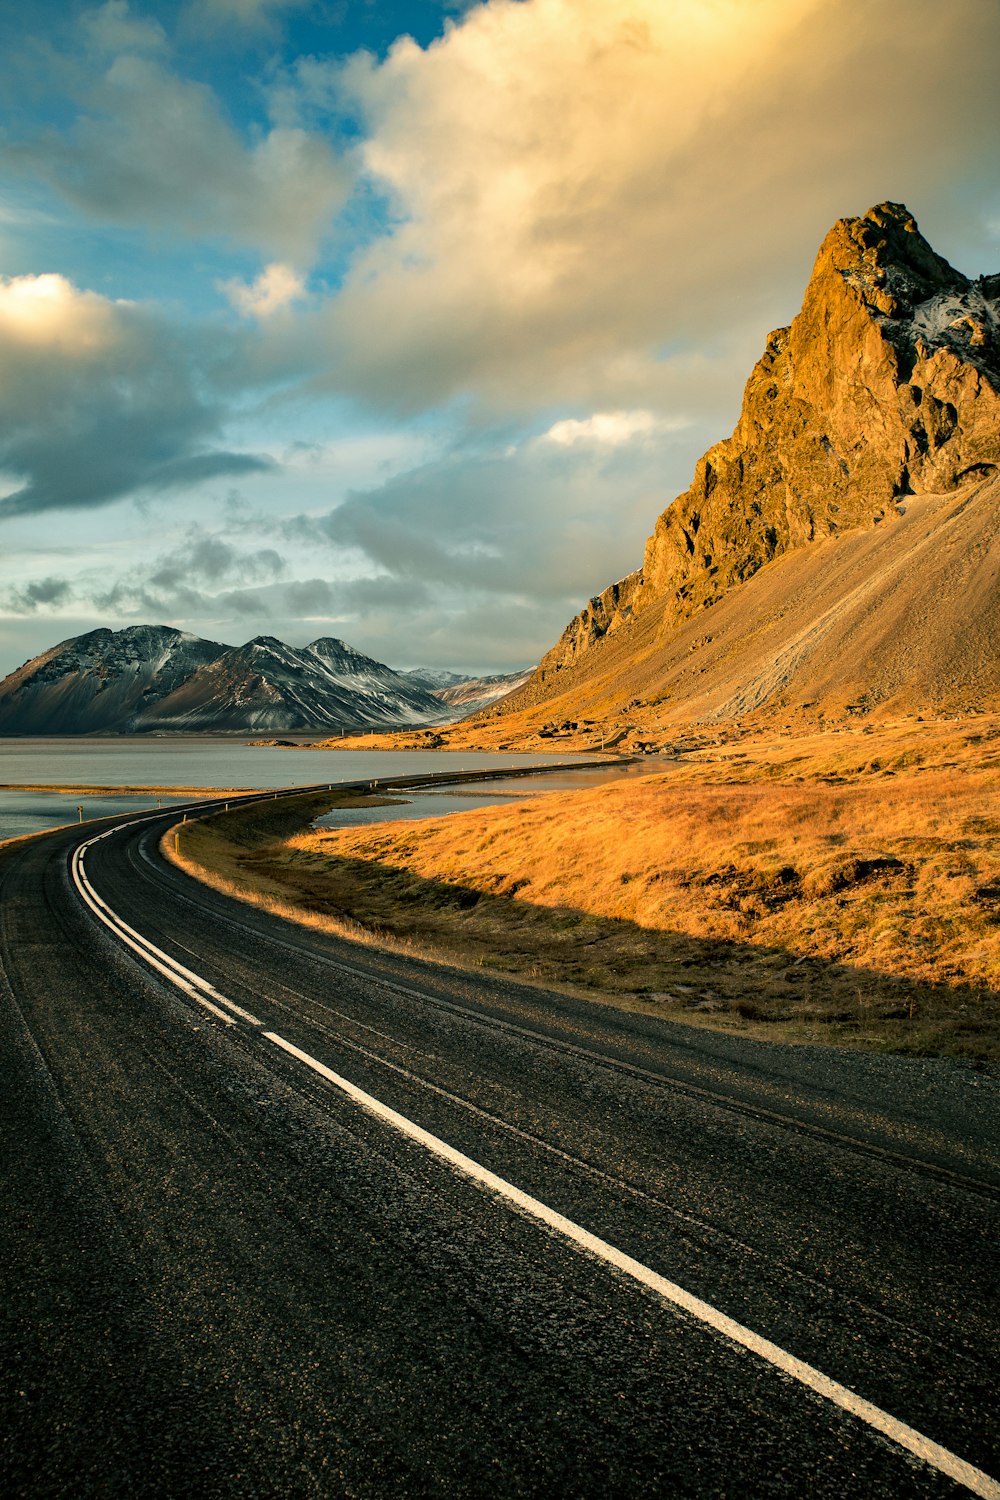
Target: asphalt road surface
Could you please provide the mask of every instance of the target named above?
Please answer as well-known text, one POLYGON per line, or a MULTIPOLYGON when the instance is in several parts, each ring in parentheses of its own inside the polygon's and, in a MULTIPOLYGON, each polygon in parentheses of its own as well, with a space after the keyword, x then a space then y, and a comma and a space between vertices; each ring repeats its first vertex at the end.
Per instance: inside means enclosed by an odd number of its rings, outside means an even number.
POLYGON ((66 830, 0 850, 0 1029, 4 1170, 0 1251, 0 1486, 5 1497, 811 1496, 997 1496, 998 1236, 1000 1165, 997 1076, 960 1064, 753 1044, 341 942, 226 900, 163 862, 156 846, 171 814, 66 830))

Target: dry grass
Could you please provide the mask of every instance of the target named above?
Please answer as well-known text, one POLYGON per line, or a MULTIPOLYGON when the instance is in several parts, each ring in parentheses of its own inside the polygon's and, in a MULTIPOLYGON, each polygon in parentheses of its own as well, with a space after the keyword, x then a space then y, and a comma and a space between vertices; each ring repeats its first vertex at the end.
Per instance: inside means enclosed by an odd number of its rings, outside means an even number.
POLYGON ((1000 1059, 1000 748, 996 726, 979 723, 892 726, 876 734, 784 736, 710 746, 649 778, 417 823, 384 824, 337 832, 271 830, 267 841, 240 842, 231 818, 195 856, 221 876, 324 924, 337 923, 437 953, 694 1021, 783 1037, 1000 1059))
POLYGON ((293 899, 278 872, 287 834, 332 808, 395 805, 392 798, 342 793, 287 798, 174 824, 163 836, 159 847, 166 858, 208 887, 291 921, 333 933, 354 941, 411 951, 411 944, 393 942, 390 934, 377 935, 363 925, 335 912, 321 899, 314 908, 293 899))

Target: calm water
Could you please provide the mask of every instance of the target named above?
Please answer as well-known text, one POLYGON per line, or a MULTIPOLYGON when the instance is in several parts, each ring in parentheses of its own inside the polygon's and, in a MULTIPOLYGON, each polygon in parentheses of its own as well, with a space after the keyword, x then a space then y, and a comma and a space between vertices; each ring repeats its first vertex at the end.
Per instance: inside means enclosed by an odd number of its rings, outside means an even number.
POLYGON ((93 819, 120 813, 150 810, 192 800, 188 797, 130 795, 126 796, 69 796, 60 794, 0 792, 0 841, 74 822, 93 819))
MULTIPOLYGON (((428 771, 503 769, 546 761, 571 761, 581 756, 446 752, 331 751, 249 746, 245 742, 194 736, 165 739, 118 737, 103 739, 0 739, 0 785, 193 788, 278 789, 296 785, 404 775, 428 771)), ((153 794, 122 796, 64 794, 0 790, 0 840, 78 820, 81 805, 84 820, 128 810, 144 810, 186 798, 153 794)), ((408 811, 406 807, 381 809, 379 820, 368 816, 358 821, 384 820, 388 815, 428 816, 498 800, 484 795, 471 799, 456 794, 454 808, 433 797, 420 799, 433 805, 429 811, 408 811)), ((531 780, 557 791, 559 776, 508 783, 499 794, 512 788, 526 796, 531 780)), ((575 773, 590 778, 608 779, 603 767, 598 773, 575 773)))
MULTIPOLYGON (((640 774, 651 774, 658 766, 646 762, 620 766, 612 764, 591 770, 552 773, 536 777, 498 778, 474 789, 462 786, 399 794, 404 800, 394 806, 335 810, 314 821, 314 827, 353 827, 400 819, 417 820, 506 803, 559 791, 577 790, 640 774)), ((537 764, 537 757, 527 758, 537 764)))

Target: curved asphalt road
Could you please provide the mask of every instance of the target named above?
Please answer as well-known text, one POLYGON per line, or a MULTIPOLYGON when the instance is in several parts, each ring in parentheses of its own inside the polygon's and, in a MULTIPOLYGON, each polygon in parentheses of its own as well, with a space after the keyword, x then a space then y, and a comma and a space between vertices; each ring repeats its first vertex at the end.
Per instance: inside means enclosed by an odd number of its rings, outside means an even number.
POLYGON ((0 1249, 0 1483, 6 1496, 775 1496, 886 1497, 1000 1494, 995 1413, 1000 1350, 997 1289, 1000 1160, 996 1077, 959 1065, 756 1045, 348 944, 286 924, 206 890, 160 859, 156 843, 171 813, 59 831, 0 851, 0 1021, 4 1186, 0 1249), (950 1478, 933 1447, 927 1464, 788 1373, 660 1294, 663 1278, 969 1464, 950 1478), (184 991, 121 941, 79 894, 84 878, 98 903, 196 977, 184 991), (536 1217, 534 1202, 620 1252, 617 1268, 536 1217), (527 1196, 519 1207, 436 1152, 439 1141, 527 1196), (344 1091, 340 1078, 412 1123, 410 1136, 344 1091), (113 825, 74 868, 74 849, 113 825))

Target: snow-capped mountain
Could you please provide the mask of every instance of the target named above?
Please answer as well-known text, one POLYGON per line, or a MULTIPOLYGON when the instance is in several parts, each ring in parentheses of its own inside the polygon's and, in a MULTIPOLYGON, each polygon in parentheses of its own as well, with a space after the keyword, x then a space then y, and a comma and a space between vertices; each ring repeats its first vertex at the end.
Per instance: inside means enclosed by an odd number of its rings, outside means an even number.
POLYGON ((455 683, 437 690, 435 696, 452 709, 456 718, 468 717, 497 702, 526 684, 536 669, 529 668, 518 672, 462 679, 455 683))
POLYGON ((420 686, 335 638, 322 638, 299 650, 270 637, 259 637, 240 647, 228 647, 160 626, 137 626, 114 632, 103 628, 64 642, 29 662, 0 683, 0 735, 88 734, 155 731, 242 732, 355 729, 448 722, 455 714, 420 686))
POLYGON ((468 675, 437 668, 418 667, 402 671, 400 675, 417 685, 436 695, 443 690, 453 688, 472 680, 468 675))
POLYGON ((299 650, 273 637, 260 636, 206 664, 142 716, 135 728, 275 731, 325 727, 331 731, 443 722, 449 716, 437 699, 393 670, 334 638, 322 638, 299 650))
POLYGON ((168 627, 140 625, 114 632, 104 627, 64 641, 22 666, 0 683, 0 733, 35 736, 116 732, 132 725, 145 711, 229 648, 168 627))

